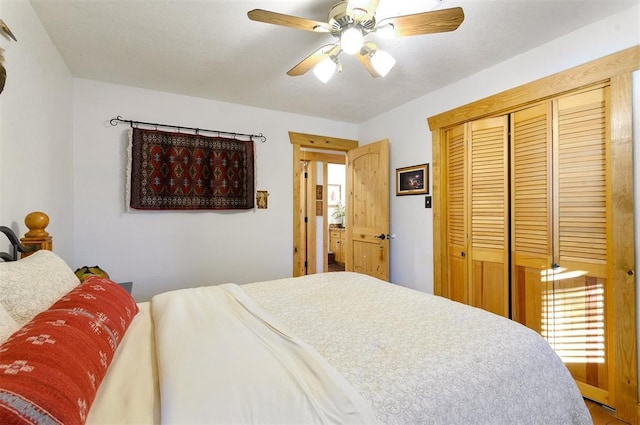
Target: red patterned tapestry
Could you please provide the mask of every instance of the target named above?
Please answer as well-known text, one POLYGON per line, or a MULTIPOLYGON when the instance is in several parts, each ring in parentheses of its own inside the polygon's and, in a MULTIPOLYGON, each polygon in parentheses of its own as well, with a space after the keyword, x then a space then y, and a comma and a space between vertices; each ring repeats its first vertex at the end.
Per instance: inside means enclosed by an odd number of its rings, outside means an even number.
POLYGON ((241 209, 250 209, 254 207, 254 142, 221 137, 208 137, 196 134, 188 134, 133 128, 130 151, 130 208, 150 210, 241 209))

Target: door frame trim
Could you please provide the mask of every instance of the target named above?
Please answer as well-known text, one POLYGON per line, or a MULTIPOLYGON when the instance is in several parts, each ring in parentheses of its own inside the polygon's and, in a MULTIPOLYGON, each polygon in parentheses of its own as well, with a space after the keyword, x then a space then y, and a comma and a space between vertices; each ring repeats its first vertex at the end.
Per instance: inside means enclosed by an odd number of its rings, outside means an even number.
POLYGON ((358 140, 337 138, 333 137, 293 132, 289 131, 289 135, 290 141, 293 146, 293 241, 293 248, 292 252, 293 258, 293 277, 304 275, 306 271, 303 260, 306 250, 306 246, 303 246, 302 236, 300 230, 302 222, 302 212, 300 208, 301 203, 300 172, 299 162, 308 159, 313 159, 316 155, 312 152, 305 151, 303 148, 311 148, 316 149, 325 154, 328 153, 323 151, 336 151, 345 152, 358 147, 358 140))

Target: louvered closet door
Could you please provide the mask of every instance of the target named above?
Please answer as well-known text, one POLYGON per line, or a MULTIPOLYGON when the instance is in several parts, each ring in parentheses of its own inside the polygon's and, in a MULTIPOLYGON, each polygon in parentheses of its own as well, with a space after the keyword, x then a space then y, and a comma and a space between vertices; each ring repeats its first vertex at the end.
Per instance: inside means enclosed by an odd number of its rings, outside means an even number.
POLYGON ((610 406, 614 405, 612 378, 613 358, 609 347, 611 314, 608 303, 610 289, 607 264, 609 256, 608 236, 609 232, 608 149, 606 92, 605 88, 559 98, 512 114, 511 160, 512 164, 512 257, 513 319, 541 333, 565 362, 585 396, 610 406))
POLYGON ((460 126, 445 132, 445 156, 446 224, 447 273, 443 296, 462 303, 468 303, 468 288, 466 252, 467 248, 466 233, 466 191, 465 187, 466 177, 466 148, 464 126, 460 126))
POLYGON ((542 104, 511 114, 511 182, 512 282, 512 318, 542 334, 543 330, 544 305, 543 300, 548 294, 552 294, 553 282, 545 277, 553 262, 551 245, 552 223, 552 183, 552 144, 550 102, 542 104))
POLYGON ((508 144, 508 116, 479 120, 468 124, 469 202, 469 248, 470 286, 470 304, 509 318, 509 231, 508 144))
POLYGON ((548 338, 571 372, 585 396, 611 406, 615 406, 613 379, 612 320, 613 312, 611 308, 612 292, 608 263, 610 256, 610 191, 608 163, 609 151, 607 87, 561 98, 554 101, 554 139, 558 141, 554 149, 554 210, 553 255, 556 266, 554 273, 554 291, 546 306, 546 314, 548 338))

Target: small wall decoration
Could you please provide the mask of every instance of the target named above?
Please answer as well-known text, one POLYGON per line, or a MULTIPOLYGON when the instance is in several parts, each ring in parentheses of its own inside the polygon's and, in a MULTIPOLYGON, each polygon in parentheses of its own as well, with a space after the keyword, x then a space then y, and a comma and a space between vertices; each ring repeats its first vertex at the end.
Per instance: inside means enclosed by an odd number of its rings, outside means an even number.
POLYGON ((260 209, 266 209, 268 206, 268 191, 264 190, 257 190, 256 193, 256 198, 257 208, 260 209))
POLYGON ((316 216, 323 216, 324 214, 323 190, 323 185, 316 185, 316 216))
POLYGON ((339 203, 341 202, 341 185, 331 184, 328 185, 328 206, 330 207, 335 206, 339 203))
POLYGON ((425 194, 429 194, 429 164, 422 164, 413 166, 400 168, 396 169, 396 195, 404 195, 425 194))

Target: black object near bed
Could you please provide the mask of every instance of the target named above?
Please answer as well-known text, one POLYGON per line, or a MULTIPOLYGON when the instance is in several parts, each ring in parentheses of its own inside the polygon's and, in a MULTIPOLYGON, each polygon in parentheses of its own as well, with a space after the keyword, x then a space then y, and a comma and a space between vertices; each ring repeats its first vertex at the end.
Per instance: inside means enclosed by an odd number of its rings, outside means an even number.
POLYGON ((0 226, 0 230, 8 239, 11 245, 10 252, 0 252, 0 258, 6 262, 19 260, 18 252, 22 254, 19 258, 23 258, 36 251, 42 249, 52 250, 53 247, 52 238, 45 229, 49 223, 49 217, 44 212, 32 212, 27 215, 24 220, 25 224, 29 230, 25 234, 23 238, 18 238, 16 234, 7 226, 0 226))
POLYGON ((18 260, 18 252, 23 253, 35 252, 37 247, 33 245, 29 246, 25 246, 21 244, 18 238, 12 230, 8 227, 4 226, 0 226, 0 232, 4 233, 9 240, 12 246, 10 252, 0 252, 0 258, 5 261, 14 261, 18 260))

